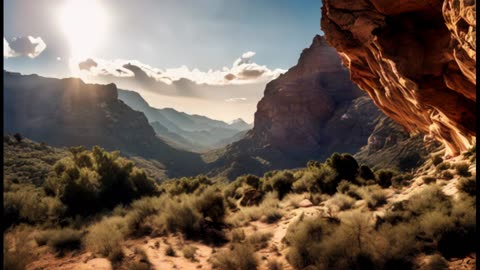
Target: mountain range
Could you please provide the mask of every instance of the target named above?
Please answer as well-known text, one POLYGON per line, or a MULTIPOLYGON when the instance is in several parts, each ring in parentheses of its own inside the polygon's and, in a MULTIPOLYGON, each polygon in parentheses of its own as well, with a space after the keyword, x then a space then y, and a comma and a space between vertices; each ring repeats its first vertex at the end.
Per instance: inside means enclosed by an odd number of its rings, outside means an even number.
POLYGON ((200 152, 223 147, 232 142, 247 130, 253 127, 241 119, 236 119, 229 124, 218 120, 214 120, 204 116, 198 115, 192 115, 169 108, 158 109, 152 107, 143 99, 141 95, 134 91, 123 90, 118 89, 118 98, 134 110, 144 113, 157 135, 164 139, 172 145, 187 150, 200 152))

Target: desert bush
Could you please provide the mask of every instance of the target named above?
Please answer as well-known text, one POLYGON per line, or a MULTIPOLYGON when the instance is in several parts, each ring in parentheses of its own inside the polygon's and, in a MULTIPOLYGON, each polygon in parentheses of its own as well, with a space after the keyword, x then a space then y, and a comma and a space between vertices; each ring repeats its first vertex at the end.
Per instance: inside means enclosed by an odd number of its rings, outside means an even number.
POLYGON ((259 189, 260 187, 261 182, 260 178, 254 175, 249 174, 242 177, 244 177, 244 182, 248 185, 256 189, 259 189))
POLYGON ((213 188, 209 188, 202 193, 196 201, 195 205, 198 210, 203 216, 204 218, 208 218, 212 221, 216 223, 222 223, 225 215, 226 209, 223 197, 221 193, 213 188))
POLYGON ((239 243, 246 239, 246 236, 244 230, 240 228, 236 228, 238 229, 233 229, 231 233, 231 242, 238 243, 239 243))
POLYGON ((396 187, 394 188, 398 188, 409 185, 407 184, 410 182, 408 181, 413 179, 413 175, 409 173, 402 173, 404 174, 399 174, 392 177, 391 180, 392 186, 396 187))
POLYGON ((458 175, 467 177, 470 176, 471 176, 471 174, 468 169, 469 169, 469 164, 466 162, 460 162, 455 164, 455 168, 458 175))
POLYGON ((182 250, 183 256, 191 261, 195 261, 196 258, 195 257, 197 248, 193 246, 189 245, 186 245, 182 250))
POLYGON ((57 252, 61 255, 66 251, 76 250, 81 248, 82 242, 83 232, 81 231, 68 228, 62 229, 52 229, 44 231, 38 232, 34 237, 37 245, 41 246, 46 244, 53 250, 57 252))
POLYGON ((365 180, 375 179, 375 175, 370 168, 366 165, 361 165, 359 169, 359 177, 360 177, 365 180))
POLYGON ((378 185, 371 185, 369 186, 361 187, 358 192, 361 194, 362 199, 366 200, 367 205, 370 209, 374 209, 385 204, 387 201, 385 191, 378 185))
POLYGON ((359 186, 356 185, 344 180, 342 180, 337 187, 337 191, 340 193, 345 194, 356 200, 361 199, 361 195, 359 191, 359 186))
POLYGON ((445 170, 444 172, 443 170, 440 176, 442 179, 449 180, 453 179, 454 175, 448 170, 445 170))
POLYGON ((280 219, 284 214, 283 210, 279 206, 279 202, 277 198, 276 192, 270 192, 266 194, 264 199, 260 205, 256 206, 240 208, 240 210, 236 212, 228 218, 228 223, 234 226, 241 226, 246 224, 251 221, 259 220, 265 223, 273 223, 280 219))
POLYGON ((435 183, 437 179, 435 177, 429 176, 424 176, 422 177, 423 183, 428 184, 435 183))
POLYGON ((476 176, 472 176, 474 177, 461 177, 457 183, 457 189, 471 196, 475 196, 476 194, 476 176))
POLYGON ((342 211, 347 210, 352 208, 355 203, 356 200, 352 198, 351 197, 340 193, 337 193, 332 197, 331 202, 332 204, 337 206, 341 212, 342 211))
POLYGON ((158 190, 153 180, 149 179, 144 172, 134 166, 133 162, 119 156, 119 152, 107 152, 99 147, 95 146, 92 151, 88 151, 81 147, 71 148, 72 156, 61 159, 54 166, 54 173, 50 176, 45 185, 45 189, 55 194, 67 207, 67 213, 72 216, 79 214, 82 215, 88 215, 99 211, 105 208, 110 209, 119 204, 127 204, 137 198, 143 196, 158 195, 158 190))
POLYGON ((29 185, 21 185, 22 188, 18 190, 8 192, 4 192, 4 212, 3 216, 4 218, 3 222, 4 229, 14 224, 17 224, 22 222, 32 224, 36 224, 45 222, 53 210, 54 213, 56 209, 53 207, 58 207, 59 213, 61 215, 61 204, 57 206, 48 204, 47 200, 44 200, 45 196, 41 191, 29 185))
POLYGON ((380 169, 375 172, 376 176, 377 183, 383 188, 388 188, 392 183, 392 178, 398 174, 398 172, 394 170, 390 169, 380 169))
POLYGON ((344 179, 349 181, 354 182, 359 170, 359 166, 356 160, 350 154, 344 153, 345 154, 334 153, 327 159, 325 163, 329 166, 333 168, 337 172, 336 181, 337 183, 344 179))
POLYGON ((333 229, 333 226, 320 218, 303 218, 301 215, 296 221, 291 223, 287 229, 285 236, 282 241, 289 245, 290 247, 286 256, 289 263, 296 269, 302 269, 315 263, 316 259, 315 249, 324 236, 329 233, 329 231, 333 229))
POLYGON ((99 254, 104 257, 107 257, 114 260, 114 258, 118 257, 120 252, 122 254, 121 246, 127 229, 127 225, 125 219, 120 217, 113 217, 105 219, 98 223, 91 226, 88 233, 85 238, 85 244, 87 249, 93 253, 99 254))
POLYGON ((199 190, 201 191, 214 183, 207 177, 203 175, 200 175, 195 177, 183 177, 180 179, 175 179, 165 184, 167 187, 168 193, 172 195, 179 195, 184 193, 189 194, 193 193, 199 190))
POLYGON ((292 191, 292 185, 295 180, 292 173, 289 171, 279 171, 270 177, 266 178, 266 179, 263 184, 263 189, 268 192, 271 191, 276 191, 280 200, 288 193, 292 191))
POLYGON ((436 170, 437 172, 441 172, 445 170, 450 169, 451 165, 447 162, 445 161, 443 162, 442 162, 437 165, 436 166, 436 170))
POLYGON ((443 193, 443 192, 438 186, 434 185, 429 185, 410 197, 410 198, 407 202, 407 211, 411 213, 414 216, 419 216, 428 212, 437 211, 443 212, 447 212, 452 208, 452 203, 449 197, 443 193))
POLYGON ((254 233, 250 235, 246 238, 246 242, 250 244, 254 249, 256 251, 267 247, 268 246, 268 242, 273 236, 274 235, 270 232, 265 233, 259 232, 254 232, 254 233))
POLYGON ((211 259, 213 268, 215 269, 228 270, 226 269, 246 270, 257 269, 258 261, 256 257, 254 252, 254 248, 248 244, 233 244, 230 249, 216 253, 211 259))

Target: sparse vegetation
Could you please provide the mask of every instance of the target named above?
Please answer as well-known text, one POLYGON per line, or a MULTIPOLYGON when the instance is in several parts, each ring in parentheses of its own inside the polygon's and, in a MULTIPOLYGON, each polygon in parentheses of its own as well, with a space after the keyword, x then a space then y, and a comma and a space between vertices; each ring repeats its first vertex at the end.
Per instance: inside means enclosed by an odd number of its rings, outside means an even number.
POLYGON ((226 270, 231 269, 246 270, 257 269, 258 261, 256 257, 254 252, 254 248, 248 244, 232 244, 231 248, 225 251, 219 252, 213 255, 211 262, 214 269, 226 270))
MULTIPOLYGON (((427 256, 426 270, 444 267, 446 259, 465 256, 474 250, 476 231, 475 211, 476 176, 469 175, 469 164, 460 162, 451 166, 443 160, 436 165, 436 176, 426 175, 422 179, 427 184, 403 201, 391 202, 390 195, 411 182, 413 175, 388 169, 372 171, 365 165, 359 166, 353 157, 347 154, 333 154, 326 162, 310 161, 305 168, 267 172, 262 177, 244 175, 229 183, 201 175, 194 177, 171 179, 156 185, 146 174, 116 152, 107 152, 97 147, 90 151, 78 146, 61 153, 47 146, 36 145, 25 139, 19 144, 14 138, 4 137, 4 143, 26 148, 29 152, 21 158, 11 156, 6 159, 4 199, 4 221, 7 234, 25 225, 35 228, 33 238, 38 246, 48 246, 51 251, 61 255, 73 250, 84 248, 96 256, 108 258, 114 267, 120 269, 152 269, 144 250, 136 250, 127 256, 123 254, 125 239, 162 236, 165 241, 161 248, 158 240, 149 247, 168 256, 182 256, 191 261, 197 261, 197 249, 194 245, 167 241, 165 236, 198 241, 208 245, 221 243, 222 248, 215 248, 209 261, 215 269, 255 269, 260 264, 255 253, 263 248, 279 255, 279 246, 271 241, 273 233, 247 223, 254 221, 282 224, 294 214, 301 213, 289 225, 283 241, 288 246, 286 259, 296 270, 311 267, 320 269, 415 269, 419 253, 427 256), (452 179, 454 170, 460 176, 457 186, 459 199, 448 196, 435 184, 436 179, 452 179), (301 212, 300 202, 305 199, 328 209, 312 217, 309 211, 301 212), (241 203, 247 193, 255 195, 249 203, 241 203), (32 167, 24 166, 32 159, 32 167)), ((11 269, 22 269, 21 256, 31 256, 13 249, 4 249, 5 261, 11 269)), ((282 269, 281 261, 268 257, 262 257, 269 269, 282 269)))
POLYGON ((54 251, 60 253, 58 254, 63 256, 64 252, 79 249, 81 248, 82 242, 83 233, 84 232, 68 228, 62 229, 53 229, 39 232, 35 235, 35 239, 36 243, 40 246, 44 245, 48 245, 54 251))
POLYGON ((464 192, 469 195, 471 196, 475 196, 476 194, 476 176, 471 176, 473 177, 461 177, 458 182, 457 185, 457 189, 464 192))
POLYGON ((466 162, 460 162, 456 164, 455 163, 455 168, 458 175, 467 177, 472 175, 471 174, 469 171, 469 164, 466 162))

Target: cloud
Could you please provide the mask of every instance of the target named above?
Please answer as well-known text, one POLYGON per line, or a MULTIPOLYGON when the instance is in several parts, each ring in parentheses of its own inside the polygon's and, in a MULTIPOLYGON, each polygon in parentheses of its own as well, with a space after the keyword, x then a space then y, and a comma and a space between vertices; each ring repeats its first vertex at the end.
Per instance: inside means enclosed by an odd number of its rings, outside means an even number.
POLYGON ((215 70, 201 71, 195 68, 191 69, 185 66, 163 69, 155 68, 135 60, 117 60, 111 61, 100 59, 85 59, 78 61, 78 72, 94 76, 121 77, 128 77, 140 84, 145 88, 151 88, 160 83, 181 87, 191 86, 192 84, 223 85, 250 84, 261 82, 267 82, 276 78, 286 71, 281 69, 269 69, 268 67, 259 65, 251 61, 256 52, 250 51, 243 53, 241 57, 234 61, 231 67, 225 67, 220 70, 215 70))
POLYGON ((4 58, 7 58, 14 57, 14 53, 12 49, 10 48, 9 44, 5 38, 4 39, 4 58))
POLYGON ((87 71, 94 67, 97 67, 98 65, 93 59, 89 58, 88 59, 82 62, 78 63, 78 66, 80 70, 87 70, 87 71))
POLYGON ((8 43, 4 37, 4 58, 17 57, 22 56, 26 56, 32 58, 39 56, 47 47, 44 41, 39 37, 35 38, 31 36, 24 37, 15 37, 8 43))
POLYGON ((230 98, 225 100, 225 102, 233 103, 237 103, 246 102, 247 100, 247 98, 241 97, 238 97, 234 98, 230 98))

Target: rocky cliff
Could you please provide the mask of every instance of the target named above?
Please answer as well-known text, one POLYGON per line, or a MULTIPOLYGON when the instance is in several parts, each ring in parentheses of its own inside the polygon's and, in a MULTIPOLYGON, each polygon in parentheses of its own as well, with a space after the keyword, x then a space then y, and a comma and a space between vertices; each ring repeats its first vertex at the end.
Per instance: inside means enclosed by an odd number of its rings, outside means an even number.
MULTIPOLYGON (((278 78, 267 84, 263 99, 258 103, 253 129, 247 133, 244 139, 230 145, 222 151, 205 155, 206 159, 212 163, 211 175, 223 175, 231 179, 243 173, 263 174, 266 170, 292 168, 303 166, 310 160, 322 160, 336 152, 344 152, 355 153, 368 144, 374 130, 386 117, 375 105, 367 95, 363 92, 350 80, 348 72, 335 49, 327 45, 323 37, 316 35, 311 46, 303 51, 297 64, 278 78)), ((386 130, 385 136, 377 136, 379 141, 389 135, 398 137, 398 142, 411 140, 409 135, 397 125, 392 123, 393 128, 386 130)), ((365 160, 377 154, 371 150, 364 153, 365 160)), ((424 157, 420 153, 419 160, 424 157)), ((389 157, 395 159, 394 154, 389 157)))
POLYGON ((11 133, 19 133, 28 138, 55 146, 73 146, 82 145, 88 147, 99 145, 109 150, 120 150, 124 155, 139 156, 161 162, 169 171, 169 176, 193 174, 198 173, 203 163, 198 155, 172 148, 155 135, 144 114, 133 110, 118 99, 117 87, 113 84, 105 85, 87 84, 76 78, 60 79, 46 78, 35 75, 24 75, 4 71, 4 132, 11 133))
POLYGON ((474 0, 421 0, 409 1, 371 0, 323 0, 321 27, 329 44, 337 49, 350 73, 350 78, 364 90, 384 113, 414 133, 422 133, 427 134, 426 138, 436 138, 446 146, 446 155, 456 155, 466 150, 475 142, 476 132, 475 104, 476 100, 476 44, 476 5, 474 0))

